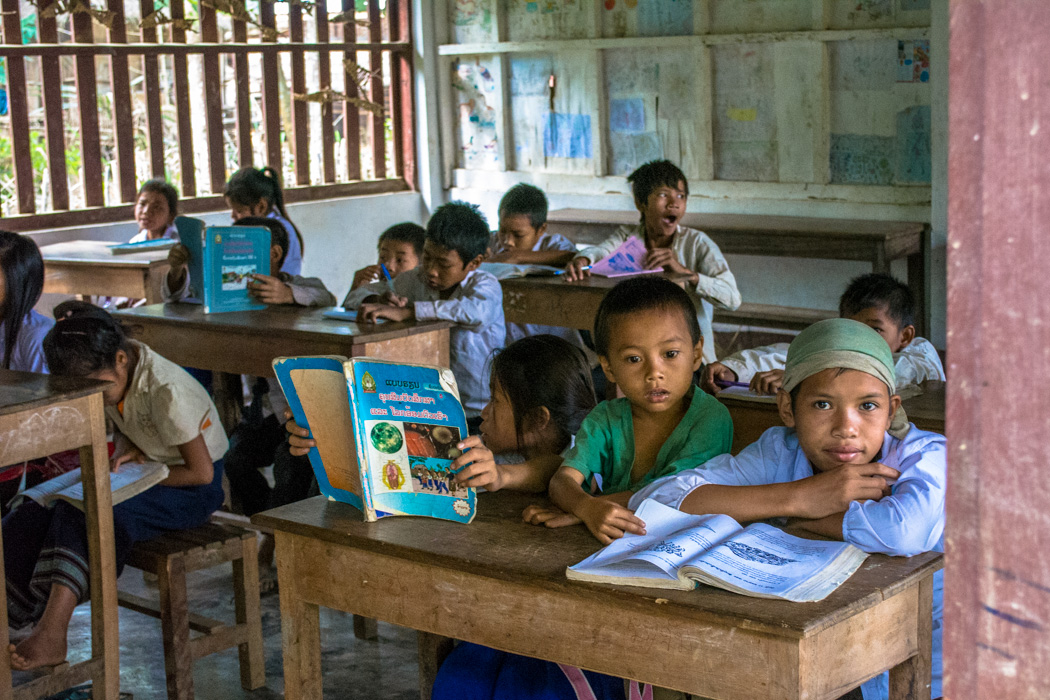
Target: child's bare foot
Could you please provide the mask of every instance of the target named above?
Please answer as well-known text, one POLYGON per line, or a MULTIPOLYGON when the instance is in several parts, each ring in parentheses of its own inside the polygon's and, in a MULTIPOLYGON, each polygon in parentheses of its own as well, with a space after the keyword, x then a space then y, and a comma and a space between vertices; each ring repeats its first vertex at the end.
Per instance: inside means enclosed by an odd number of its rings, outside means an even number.
POLYGON ((16 645, 10 643, 9 648, 11 669, 25 671, 48 666, 54 666, 62 663, 66 660, 67 649, 66 630, 62 629, 60 634, 49 629, 43 625, 38 625, 25 639, 16 645))

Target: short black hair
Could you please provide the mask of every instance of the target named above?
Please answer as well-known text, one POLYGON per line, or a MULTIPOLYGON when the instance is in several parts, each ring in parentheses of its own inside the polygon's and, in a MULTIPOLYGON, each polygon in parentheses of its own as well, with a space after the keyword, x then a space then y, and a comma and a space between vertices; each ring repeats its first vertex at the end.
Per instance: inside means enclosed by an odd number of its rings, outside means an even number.
POLYGON ((628 176, 627 180, 632 186, 632 191, 636 204, 646 205, 651 192, 662 186, 677 188, 680 181, 683 186, 685 194, 689 194, 688 182, 684 174, 678 167, 668 160, 655 160, 646 163, 635 170, 628 176))
POLYGON ((850 282, 839 301, 839 316, 845 318, 849 318, 867 309, 874 307, 885 310, 888 316, 901 328, 914 324, 915 306, 914 297, 908 286, 886 273, 868 273, 855 278, 850 282))
POLYGON ((60 303, 54 310, 56 323, 45 336, 42 344, 50 372, 57 375, 85 377, 96 372, 112 369, 116 363, 117 352, 121 349, 131 355, 131 349, 124 326, 103 309, 84 301, 71 300, 60 303))
POLYGON ((138 196, 145 192, 151 192, 158 193, 166 198, 169 209, 169 215, 173 218, 178 215, 178 207, 179 195, 178 191, 173 185, 162 178, 154 178, 143 183, 139 189, 138 196))
POLYGON ((287 230, 281 222, 275 218, 265 217, 243 217, 232 224, 235 226, 246 226, 267 228, 270 232, 271 238, 271 246, 276 245, 280 246, 282 250, 282 255, 278 263, 278 270, 271 270, 270 274, 276 276, 288 255, 290 242, 287 230))
POLYGON ((477 206, 463 201, 453 201, 439 207, 430 218, 426 230, 426 238, 447 249, 457 251, 464 265, 487 252, 490 241, 490 230, 487 222, 477 206))
POLYGON ((378 240, 378 245, 386 241, 399 242, 404 242, 412 245, 417 257, 423 256, 422 255, 426 234, 426 229, 418 224, 410 222, 403 222, 391 226, 381 233, 378 240))
POLYGON ((629 314, 654 311, 681 312, 689 331, 694 347, 703 338, 697 318, 697 311, 692 301, 683 288, 663 277, 647 275, 622 281, 610 290, 599 305, 594 324, 594 341, 596 354, 608 357, 612 321, 617 317, 629 314))
POLYGON ((530 184, 520 183, 510 188, 501 199, 498 208, 498 214, 501 218, 506 215, 528 215, 531 227, 538 229, 547 222, 548 208, 548 200, 543 190, 530 184))

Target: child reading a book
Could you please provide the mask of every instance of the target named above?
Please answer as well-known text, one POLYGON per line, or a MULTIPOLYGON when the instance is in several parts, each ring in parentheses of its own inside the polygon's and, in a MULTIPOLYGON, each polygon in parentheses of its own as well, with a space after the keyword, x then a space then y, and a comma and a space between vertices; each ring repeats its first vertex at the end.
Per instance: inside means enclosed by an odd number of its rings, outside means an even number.
MULTIPOLYGON (((642 216, 638 226, 623 226, 602 243, 583 250, 566 267, 566 279, 573 280, 589 275, 585 268, 609 255, 632 236, 643 240, 648 251, 643 268, 663 268, 666 272, 690 275, 686 290, 696 307, 701 332, 704 338, 711 339, 713 306, 733 310, 741 305, 741 296, 734 277, 717 245, 703 232, 680 225, 685 212, 688 194, 688 182, 680 169, 669 161, 659 160, 643 164, 629 176, 636 207, 642 216)), ((703 361, 708 363, 716 361, 714 343, 710 342, 704 346, 703 361)))
POLYGON ((179 195, 175 187, 162 178, 154 178, 143 183, 137 195, 134 214, 140 232, 130 239, 129 243, 136 243, 164 238, 178 240, 178 233, 173 221, 177 215, 179 195))
POLYGON ((555 527, 582 521, 597 539, 605 545, 629 531, 642 535, 644 525, 626 506, 633 491, 658 478, 695 465, 730 450, 733 426, 727 408, 693 385, 693 374, 701 364, 704 342, 689 295, 674 283, 659 277, 639 277, 620 282, 602 300, 595 319, 594 344, 606 377, 617 384, 625 397, 602 402, 588 415, 562 465, 550 482, 550 497, 556 507, 530 506, 523 514, 527 522, 555 527), (602 497, 590 495, 591 488, 602 491, 602 497))
MULTIPOLYGON (((864 324, 850 319, 829 319, 808 327, 791 343, 777 402, 785 427, 772 428, 735 457, 725 454, 697 467, 654 482, 633 495, 629 505, 636 507, 647 497, 693 514, 725 513, 741 522, 788 516, 802 530, 850 543, 867 552, 903 556, 943 550, 946 462, 945 437, 906 425, 891 424, 901 399, 897 396, 893 357, 884 338, 864 324)), ((934 649, 932 697, 940 697, 941 575, 939 571, 934 578, 934 649)), ((885 679, 876 678, 862 688, 866 700, 887 697, 885 679)))
POLYGON ((490 274, 477 269, 484 257, 489 241, 488 224, 475 206, 462 202, 451 202, 438 208, 429 220, 421 267, 398 275, 390 289, 385 282, 367 285, 350 293, 345 304, 346 308, 357 307, 360 321, 367 322, 384 318, 396 321, 419 320, 445 320, 454 323, 450 333, 450 363, 461 393, 470 431, 475 433, 481 421, 480 412, 489 399, 488 385, 484 380, 484 367, 493 350, 504 346, 505 334, 501 287, 498 280, 490 274))
MULTIPOLYGON (((57 322, 45 339, 44 346, 49 366, 54 374, 92 378, 112 382, 103 392, 106 416, 115 426, 117 450, 111 464, 114 471, 126 462, 158 461, 169 466, 167 480, 113 507, 115 547, 118 574, 132 544, 170 530, 201 526, 223 501, 222 458, 229 445, 215 408, 204 389, 183 370, 142 344, 127 338, 121 325, 103 310, 84 302, 70 301, 55 307, 57 322)), ((22 670, 58 664, 66 658, 67 628, 75 606, 88 598, 88 556, 84 513, 62 500, 47 509, 28 499, 3 520, 4 556, 9 621, 15 629, 36 624, 27 638, 9 648, 11 668, 22 670)))
POLYGON ((44 281, 44 265, 41 254, 35 242, 28 237, 12 232, 0 231, 0 368, 19 371, 47 373, 47 366, 42 344, 44 339, 54 322, 33 309, 41 295, 44 281))
MULTIPOLYGON (((928 340, 915 336, 913 295, 907 286, 891 276, 883 273, 869 273, 858 277, 851 281, 839 301, 839 316, 864 323, 872 328, 887 341, 894 358, 897 388, 919 384, 926 380, 945 381, 944 369, 936 349, 928 340)), ((788 349, 787 342, 738 352, 717 362, 706 365, 703 371, 701 386, 710 393, 718 393, 718 382, 737 381, 748 382, 755 393, 775 394, 782 384, 784 365, 788 349)))
POLYGON ((416 223, 404 222, 389 227, 380 235, 378 243, 378 263, 360 269, 355 272, 350 289, 350 293, 367 284, 391 280, 402 272, 417 268, 422 255, 425 239, 426 229, 416 223))

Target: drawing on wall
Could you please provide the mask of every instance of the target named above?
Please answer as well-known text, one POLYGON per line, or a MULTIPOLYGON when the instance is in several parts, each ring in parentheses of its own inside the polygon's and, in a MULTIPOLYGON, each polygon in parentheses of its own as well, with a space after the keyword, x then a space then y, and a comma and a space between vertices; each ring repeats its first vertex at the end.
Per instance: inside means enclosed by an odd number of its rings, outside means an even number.
POLYGON ((894 138, 878 136, 851 134, 833 134, 830 139, 830 182, 835 183, 869 185, 890 185, 894 175, 894 138))
POLYGON ((773 66, 771 48, 765 44, 715 46, 712 51, 714 78, 714 108, 713 112, 715 175, 716 179, 754 181, 776 181, 779 175, 778 164, 779 160, 774 102, 776 91, 773 79, 773 66))
POLYGON ((653 132, 635 133, 629 133, 611 132, 610 137, 610 174, 626 176, 646 162, 665 158, 660 136, 653 132))
POLYGON ((898 44, 898 57, 897 82, 911 83, 918 82, 924 83, 929 82, 930 68, 930 53, 929 40, 918 40, 908 41, 900 40, 898 44))
POLYGON ((590 115, 576 114, 565 114, 554 112, 547 114, 544 120, 544 157, 571 158, 591 158, 593 147, 590 115))
POLYGON ((637 134, 645 131, 645 110, 643 98, 631 98, 627 99, 609 99, 609 127, 611 132, 637 134))
POLYGON ((449 14, 456 41, 460 43, 467 43, 485 41, 493 39, 493 31, 492 0, 454 0, 450 4, 449 14))
POLYGON ((830 84, 833 91, 856 91, 891 90, 897 81, 899 53, 899 42, 892 39, 874 40, 855 40, 827 42, 831 74, 830 84))
POLYGON ((459 107, 460 167, 479 169, 496 169, 499 160, 497 147, 495 98, 496 82, 489 67, 485 66, 480 59, 460 61, 453 65, 452 85, 456 92, 459 107))
POLYGON ((896 179, 897 183, 930 183, 932 158, 931 153, 931 115, 930 106, 923 105, 907 108, 897 114, 897 156, 896 179))
POLYGON ((586 16, 583 11, 590 4, 590 0, 505 0, 507 11, 507 21, 508 39, 514 41, 563 38, 581 38, 586 36, 587 30, 586 16))
POLYGON ((603 22, 606 36, 665 36, 688 35, 693 33, 693 0, 604 0, 604 8, 606 12, 603 22))

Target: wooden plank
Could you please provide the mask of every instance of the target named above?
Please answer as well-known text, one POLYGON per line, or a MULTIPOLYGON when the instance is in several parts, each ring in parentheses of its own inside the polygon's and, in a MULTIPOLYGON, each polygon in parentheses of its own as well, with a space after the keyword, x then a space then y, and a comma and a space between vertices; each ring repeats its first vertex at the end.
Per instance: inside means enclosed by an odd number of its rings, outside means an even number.
MULTIPOLYGON (((336 177, 335 169, 334 136, 334 105, 330 101, 320 104, 321 109, 320 120, 321 130, 322 176, 325 183, 334 182, 336 177)), ((318 73, 320 88, 331 87, 331 51, 323 50, 318 53, 318 73)), ((329 43, 329 32, 328 13, 325 6, 319 6, 315 9, 316 37, 318 43, 329 43)))
MULTIPOLYGON (((120 606, 138 613, 157 619, 161 618, 161 609, 158 601, 150 599, 123 591, 118 591, 118 598, 120 606)), ((190 630, 204 634, 210 634, 226 626, 225 622, 190 612, 188 617, 190 630)))
MULTIPOLYGON (((292 122, 293 126, 292 143, 292 151, 295 165, 296 183, 301 186, 310 185, 309 118, 309 108, 308 103, 292 98, 292 122)), ((291 54, 291 90, 293 95, 306 93, 305 57, 300 51, 291 54)), ((293 44, 304 42, 303 30, 302 7, 297 3, 291 3, 288 9, 290 40, 293 44)))
MULTIPOLYGON (((346 152, 347 180, 360 180, 362 176, 361 167, 361 134, 359 109, 352 102, 343 102, 343 136, 346 152)), ((355 47, 357 43, 357 26, 353 20, 344 24, 344 59, 355 64, 359 61, 355 47)), ((348 70, 345 74, 345 94, 351 98, 359 97, 356 74, 348 70)), ((355 0, 342 0, 342 13, 355 16, 355 0)))
MULTIPOLYGON (((61 65, 58 57, 41 57, 42 87, 45 112, 45 130, 48 153, 48 162, 52 210, 65 210, 69 208, 68 174, 65 157, 65 148, 64 124, 61 87, 61 65)), ((55 17, 44 17, 43 13, 37 12, 37 26, 40 43, 58 43, 57 21, 55 17)))
POLYGON ((779 182, 827 183, 829 179, 830 119, 829 75, 827 45, 822 42, 794 42, 777 44, 773 48, 773 64, 778 157, 779 182))
POLYGON ((713 65, 709 46, 696 46, 692 53, 695 66, 695 89, 699 104, 697 110, 695 126, 697 131, 697 154, 698 172, 688 174, 700 180, 714 180, 714 137, 713 132, 714 88, 713 65))
MULTIPOLYGON (((234 72, 236 100, 236 122, 238 157, 238 163, 240 167, 252 166, 254 159, 254 151, 252 138, 251 123, 250 71, 248 55, 239 53, 234 55, 234 72)), ((233 37, 235 43, 247 43, 247 26, 244 21, 234 19, 232 23, 233 37)))
POLYGON ((276 542, 275 559, 280 584, 279 588, 285 693, 286 700, 322 700, 320 633, 319 607, 304 600, 299 594, 297 582, 296 559, 292 550, 295 546, 297 538, 282 532, 275 532, 276 542))
MULTIPOLYGON (((113 122, 116 146, 118 170, 118 185, 121 202, 134 202, 137 194, 134 131, 129 71, 129 57, 115 55, 110 57, 110 75, 112 94, 113 122)), ((127 36, 123 0, 107 0, 107 8, 114 14, 112 26, 108 31, 110 43, 127 44, 127 36)))
MULTIPOLYGON (((602 51, 592 51, 587 54, 587 59, 592 65, 589 84, 585 88, 594 95, 594 106, 593 119, 598 128, 592 129, 593 167, 594 174, 599 177, 608 174, 608 146, 607 142, 608 106, 608 93, 605 87, 605 68, 602 51)), ((507 60, 504 55, 501 60, 507 60)))
MULTIPOLYGON (((145 95, 147 140, 149 155, 151 177, 166 177, 163 136, 163 120, 161 111, 159 62, 157 54, 143 54, 143 87, 145 95)), ((152 27, 142 27, 140 30, 142 43, 157 43, 157 30, 152 27)), ((140 15, 146 17, 156 10, 153 0, 140 0, 140 15)), ((193 196, 191 192, 182 192, 182 196, 193 196)))
MULTIPOLYGON (((78 109, 80 120, 81 153, 84 200, 87 206, 104 206, 103 175, 96 84, 96 73, 95 58, 90 55, 77 55, 75 68, 78 109)), ((93 35, 93 21, 90 15, 83 13, 75 13, 71 18, 74 38, 77 42, 91 44, 93 35)))
MULTIPOLYGON (((158 45, 137 43, 125 44, 102 43, 92 44, 69 42, 56 45, 31 44, 27 45, 5 46, 4 53, 8 56, 70 56, 87 55, 96 56, 157 55, 182 56, 220 54, 249 54, 272 55, 283 53, 300 53, 325 50, 331 45, 312 42, 304 42, 300 44, 278 43, 257 44, 253 43, 207 43, 177 44, 166 43, 158 45)), ((357 45, 357 50, 396 53, 411 53, 412 45, 402 42, 382 42, 378 43, 364 42, 357 45)))
POLYGON ((433 686, 438 671, 445 658, 449 655, 454 647, 454 640, 446 637, 425 632, 417 632, 417 650, 421 700, 430 700, 433 686))
MULTIPOLYGON (((222 110, 222 88, 218 54, 205 54, 202 58, 205 103, 204 108, 209 165, 210 189, 212 193, 219 194, 224 191, 226 176, 223 115, 222 110)), ((218 35, 216 11, 206 3, 201 3, 199 8, 201 37, 205 42, 218 43, 218 35)))
MULTIPOLYGON (((176 122, 181 174, 182 196, 194 196, 197 192, 195 176, 195 169, 192 127, 190 112, 190 101, 187 59, 185 55, 173 57, 175 84, 176 122)), ((173 19, 184 19, 184 0, 170 0, 169 10, 173 19)), ((186 39, 186 31, 171 25, 171 43, 185 44, 186 39)))
MULTIPOLYGON (((263 111, 263 118, 266 147, 266 164, 279 173, 283 173, 283 159, 281 141, 282 124, 280 115, 279 84, 280 79, 278 58, 277 54, 266 54, 262 57, 263 111)), ((261 2, 259 6, 260 23, 265 27, 276 29, 276 23, 273 3, 261 2)), ((270 43, 276 43, 271 38, 270 43)))
POLYGON ((244 641, 238 647, 242 687, 246 689, 258 689, 266 683, 260 597, 257 542, 253 532, 250 537, 242 539, 242 549, 241 556, 233 562, 233 571, 235 602, 235 618, 238 625, 244 627, 244 641))
MULTIPOLYGON (((372 74, 370 81, 369 99, 374 103, 384 108, 379 113, 372 112, 370 123, 370 135, 372 146, 374 177, 378 179, 386 178, 386 141, 385 134, 386 102, 384 93, 382 51, 371 50, 369 63, 372 74)), ((382 18, 380 13, 379 0, 368 0, 369 33, 372 44, 382 42, 382 18)))
MULTIPOLYGON (((35 212, 34 178, 32 165, 27 100, 28 102, 25 66, 23 58, 10 56, 6 60, 7 82, 6 86, 16 185, 19 213, 30 214, 35 212)), ((1 5, 4 42, 9 45, 18 45, 22 44, 20 8, 18 0, 2 0, 1 5)))
MULTIPOLYGON (((414 110, 414 83, 413 57, 411 53, 390 54, 392 91, 391 100, 391 114, 394 130, 394 158, 395 172, 402 177, 411 188, 416 189, 414 110)), ((411 9, 406 0, 394 0, 388 4, 391 41, 409 41, 411 37, 411 9)))

